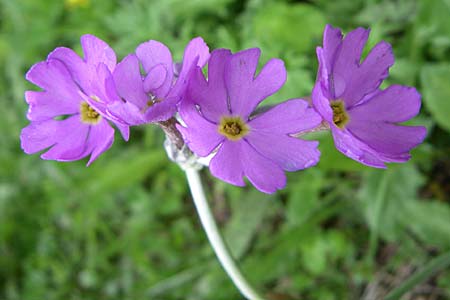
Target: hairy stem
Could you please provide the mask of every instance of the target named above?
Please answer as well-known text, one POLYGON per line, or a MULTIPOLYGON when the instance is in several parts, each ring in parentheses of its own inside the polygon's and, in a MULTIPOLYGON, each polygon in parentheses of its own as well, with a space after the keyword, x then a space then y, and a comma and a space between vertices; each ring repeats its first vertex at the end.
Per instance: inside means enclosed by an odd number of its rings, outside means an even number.
POLYGON ((178 124, 178 121, 173 117, 165 121, 161 121, 157 123, 165 133, 169 141, 174 145, 175 145, 178 150, 182 149, 184 145, 184 141, 182 136, 181 134, 176 127, 176 124, 178 124))
POLYGON ((232 257, 218 229, 215 221, 205 196, 199 174, 197 169, 191 168, 186 168, 185 170, 187 178, 193 199, 202 224, 207 236, 214 251, 222 266, 226 272, 243 296, 251 300, 263 300, 263 298, 255 291, 242 274, 232 257))

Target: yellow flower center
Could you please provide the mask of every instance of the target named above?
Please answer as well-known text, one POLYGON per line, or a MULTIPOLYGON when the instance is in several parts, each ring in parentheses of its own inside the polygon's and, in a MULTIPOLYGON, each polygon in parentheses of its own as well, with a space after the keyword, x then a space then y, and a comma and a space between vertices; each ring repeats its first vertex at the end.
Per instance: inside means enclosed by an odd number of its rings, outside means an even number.
POLYGON ((85 102, 81 102, 80 109, 81 121, 86 124, 96 125, 97 124, 101 121, 102 117, 100 114, 87 103, 85 102))
POLYGON ((241 117, 237 116, 237 117, 226 116, 222 117, 220 123, 218 127, 218 132, 223 135, 230 140, 235 141, 239 140, 249 133, 249 128, 247 124, 243 121, 241 117))
POLYGON ((330 105, 332 109, 333 113, 333 121, 334 123, 337 127, 342 129, 348 123, 350 119, 348 114, 346 111, 344 103, 342 100, 331 101, 330 105))

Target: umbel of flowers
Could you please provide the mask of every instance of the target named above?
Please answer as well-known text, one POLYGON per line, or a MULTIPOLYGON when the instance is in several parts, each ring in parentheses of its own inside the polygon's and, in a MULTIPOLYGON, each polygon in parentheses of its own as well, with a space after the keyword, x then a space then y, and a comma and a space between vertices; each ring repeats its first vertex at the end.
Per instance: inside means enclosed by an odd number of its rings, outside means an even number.
POLYGON ((256 73, 260 52, 257 48, 244 50, 233 54, 228 49, 217 49, 211 52, 200 36, 187 43, 182 63, 174 63, 169 49, 162 43, 152 40, 143 43, 117 64, 115 52, 103 41, 93 35, 83 35, 81 39, 84 59, 77 55, 73 50, 63 47, 56 48, 45 60, 32 66, 26 75, 26 79, 42 90, 24 92, 29 107, 27 116, 31 123, 21 131, 22 149, 29 154, 44 151, 41 158, 62 161, 73 161, 89 156, 88 165, 113 144, 115 126, 127 141, 129 137, 129 126, 157 123, 161 126, 179 149, 185 144, 197 157, 210 157, 209 168, 213 176, 233 185, 244 186, 246 177, 260 192, 272 193, 286 186, 285 171, 297 171, 314 166, 319 160, 318 142, 301 140, 298 136, 319 129, 329 129, 333 136, 336 148, 345 155, 368 166, 385 168, 385 163, 408 161, 410 150, 422 142, 427 132, 423 126, 405 126, 397 124, 413 118, 419 111, 421 102, 419 93, 412 87, 393 85, 382 90, 380 86, 394 62, 391 46, 383 41, 377 44, 361 62, 361 55, 370 31, 361 27, 348 33, 344 39, 340 30, 327 24, 324 33, 322 47, 316 47, 319 65, 316 83, 311 94, 312 104, 302 99, 290 99, 258 115, 254 110, 264 99, 278 91, 283 85, 287 77, 283 61, 279 59, 270 59, 260 72, 256 73), (208 74, 204 77, 202 68, 208 63, 208 74))
POLYGON ((365 165, 378 168, 386 168, 386 163, 401 163, 410 160, 410 151, 424 140, 426 133, 424 126, 406 126, 398 124, 418 115, 421 103, 420 95, 415 88, 398 85, 380 88, 394 62, 391 46, 385 42, 378 43, 362 62, 361 55, 370 31, 360 28, 350 32, 344 37, 339 29, 326 25, 323 37, 323 45, 317 48, 318 68, 317 79, 311 94, 311 103, 301 98, 291 99, 272 107, 255 110, 264 99, 276 93, 285 83, 287 76, 283 61, 277 58, 271 59, 256 73, 261 50, 254 48, 233 53, 226 49, 217 49, 211 52, 200 36, 187 43, 181 63, 174 63, 169 49, 162 43, 152 40, 143 43, 117 64, 115 53, 107 43, 92 35, 81 36, 82 57, 66 47, 58 47, 48 55, 47 59, 32 66, 25 77, 41 90, 25 91, 25 98, 29 106, 27 117, 31 123, 20 132, 21 146, 25 153, 31 154, 43 151, 41 158, 49 160, 72 161, 89 157, 88 166, 113 145, 115 127, 125 140, 129 140, 129 127, 154 123, 163 129, 167 137, 166 148, 170 157, 184 169, 201 222, 221 264, 243 295, 252 300, 262 299, 240 273, 218 231, 202 189, 197 170, 200 161, 206 161, 212 175, 230 184, 244 187, 245 178, 259 190, 266 193, 273 193, 286 186, 285 171, 292 172, 312 167, 319 162, 318 142, 300 139, 306 133, 321 130, 329 130, 333 137, 336 148, 345 155, 365 165), (206 77, 202 69, 207 66, 208 70, 206 77))

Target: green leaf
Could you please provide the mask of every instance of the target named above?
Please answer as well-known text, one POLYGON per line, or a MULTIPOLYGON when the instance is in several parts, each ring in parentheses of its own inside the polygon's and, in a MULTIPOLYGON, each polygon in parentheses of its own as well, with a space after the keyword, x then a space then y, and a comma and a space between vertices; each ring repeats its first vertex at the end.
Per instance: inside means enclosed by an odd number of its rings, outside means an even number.
POLYGON ((450 266, 450 252, 447 252, 433 259, 426 265, 420 270, 415 273, 411 276, 402 284, 397 288, 389 293, 385 298, 385 300, 395 300, 399 299, 406 293, 414 288, 415 286, 428 279, 438 272, 447 268, 450 266))
MULTIPOLYGON (((378 236, 382 237, 390 241, 396 241, 401 235, 403 231, 400 225, 404 215, 410 217, 405 212, 405 206, 412 202, 417 202, 417 191, 423 180, 419 173, 413 165, 409 164, 396 166, 392 165, 386 170, 370 170, 365 174, 364 183, 360 191, 359 196, 363 203, 365 210, 366 219, 372 231, 372 243, 371 247, 375 247, 375 243, 378 236)), ((371 249, 373 255, 375 250, 371 249)))
POLYGON ((437 124, 448 131, 450 131, 450 84, 449 86, 450 78, 450 64, 438 64, 436 65, 429 65, 423 68, 421 74, 421 78, 424 94, 424 102, 426 107, 432 115, 437 124))
POLYGON ((309 236, 309 239, 304 242, 300 245, 301 253, 303 260, 303 264, 306 270, 311 273, 317 276, 324 272, 327 266, 327 247, 326 242, 323 236, 319 230, 316 230, 313 235, 309 236))
POLYGON ((114 160, 110 160, 110 163, 101 165, 99 164, 94 164, 91 168, 87 168, 83 173, 82 181, 78 185, 80 189, 92 195, 100 194, 106 191, 110 192, 119 190, 140 181, 166 163, 165 155, 163 151, 142 152, 132 151, 128 150, 123 152, 122 155, 114 160))
POLYGON ((375 253, 378 236, 392 242, 397 242, 406 236, 406 233, 413 234, 427 245, 431 245, 444 249, 450 249, 450 238, 448 234, 450 231, 450 208, 446 204, 434 201, 427 201, 419 200, 417 194, 418 188, 423 184, 423 178, 417 170, 411 163, 399 166, 394 166, 387 170, 373 170, 368 172, 359 196, 365 207, 366 218, 371 229, 370 246, 370 254, 372 257, 375 253))
POLYGON ((396 60, 394 66, 390 68, 389 72, 390 74, 390 79, 394 79, 394 80, 403 84, 409 85, 413 86, 416 82, 416 79, 420 70, 419 65, 416 61, 410 59, 400 58, 396 60))
POLYGON ((295 226, 300 224, 306 220, 314 209, 318 207, 318 203, 320 191, 324 183, 324 179, 322 173, 315 170, 308 170, 295 178, 298 178, 297 182, 292 182, 288 187, 288 202, 286 210, 287 226, 295 226))
POLYGON ((288 4, 280 2, 276 2, 271 4, 263 6, 257 12, 253 20, 252 28, 254 36, 257 40, 270 47, 280 49, 288 49, 304 53, 311 51, 311 48, 319 42, 326 22, 325 18, 321 11, 311 5, 305 4, 288 4))
POLYGON ((450 47, 450 18, 448 17, 450 13, 450 3, 446 0, 421 0, 418 4, 418 14, 416 20, 414 30, 414 34, 419 44, 422 45, 431 44, 430 51, 436 58, 441 58, 445 55, 445 51, 450 47))
POLYGON ((239 259, 248 248, 252 239, 258 231, 258 228, 264 220, 264 218, 273 213, 274 209, 268 209, 272 206, 276 205, 273 201, 277 198, 272 195, 265 195, 260 192, 255 190, 252 190, 248 193, 243 194, 241 199, 235 199, 231 219, 225 228, 224 235, 229 247, 232 252, 235 259, 239 259))
POLYGON ((433 201, 415 201, 405 203, 405 209, 401 216, 401 222, 411 230, 421 240, 428 245, 432 245, 438 247, 446 249, 450 249, 450 209, 449 205, 441 202, 433 201))

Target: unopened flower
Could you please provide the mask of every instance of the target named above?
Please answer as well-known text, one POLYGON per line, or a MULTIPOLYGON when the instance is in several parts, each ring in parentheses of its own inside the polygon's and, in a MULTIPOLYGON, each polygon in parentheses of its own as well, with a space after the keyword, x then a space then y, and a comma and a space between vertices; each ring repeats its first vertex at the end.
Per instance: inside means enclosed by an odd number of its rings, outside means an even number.
POLYGON ((80 38, 84 54, 84 59, 80 58, 73 50, 63 47, 58 48, 48 55, 47 60, 36 64, 26 73, 26 79, 42 89, 42 91, 26 91, 25 98, 29 106, 27 117, 32 122, 21 131, 21 145, 27 155, 48 149, 40 156, 44 159, 63 161, 71 161, 80 159, 90 155, 88 165, 92 163, 98 156, 112 145, 114 138, 114 130, 108 121, 113 121, 122 133, 124 139, 128 140, 129 134, 129 128, 108 115, 105 109, 107 104, 118 97, 109 86, 116 63, 116 57, 114 51, 103 41, 92 35, 85 35, 80 38))
POLYGON ((283 61, 279 59, 271 59, 262 69, 258 76, 255 74, 260 54, 260 49, 250 49, 233 54, 229 50, 221 49, 212 52, 208 65, 208 79, 204 77, 200 68, 196 68, 190 81, 186 97, 180 107, 180 114, 186 126, 179 128, 189 148, 198 155, 204 157, 217 150, 209 165, 211 173, 219 179, 238 186, 244 186, 244 175, 259 190, 268 193, 272 193, 286 185, 285 171, 294 171, 312 166, 318 162, 320 153, 317 149, 318 142, 301 140, 289 135, 313 128, 320 124, 321 118, 305 101, 298 99, 290 100, 276 106, 269 110, 254 117, 250 116, 258 104, 281 88, 286 79, 286 72, 283 61))
POLYGON ((421 126, 403 126, 396 124, 409 120, 418 113, 421 105, 420 95, 415 88, 397 85, 392 85, 384 90, 380 90, 380 84, 388 75, 388 71, 395 61, 390 45, 383 41, 377 44, 361 63, 361 55, 369 34, 369 30, 359 28, 347 34, 344 40, 340 30, 327 25, 324 32, 323 47, 318 47, 317 52, 319 67, 317 79, 312 95, 313 105, 330 127, 337 149, 347 156, 369 166, 384 168, 386 162, 406 162, 410 157, 409 151, 422 142, 426 134, 426 129, 421 126))
POLYGON ((107 109, 111 114, 131 125, 137 125, 145 123, 163 121, 168 119, 174 115, 186 89, 187 83, 194 67, 204 67, 209 57, 209 49, 201 37, 197 37, 190 41, 185 50, 183 60, 181 64, 181 71, 173 62, 170 50, 162 43, 152 40, 139 45, 136 50, 136 54, 130 54, 120 62, 114 72, 114 84, 122 100, 110 104, 107 109), (140 62, 145 72, 145 77, 140 74, 140 62))

